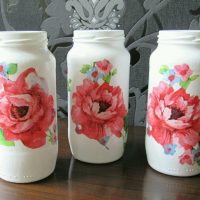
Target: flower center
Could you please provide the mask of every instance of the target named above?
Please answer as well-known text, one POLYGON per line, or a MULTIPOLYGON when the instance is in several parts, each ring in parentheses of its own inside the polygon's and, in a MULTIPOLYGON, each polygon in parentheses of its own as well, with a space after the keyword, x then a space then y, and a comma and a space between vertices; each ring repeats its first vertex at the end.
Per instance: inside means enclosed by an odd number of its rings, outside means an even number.
POLYGON ((169 119, 170 120, 175 119, 175 120, 183 116, 184 116, 184 112, 183 112, 178 108, 172 107, 171 111, 171 115, 169 119))
POLYGON ((92 72, 92 75, 95 79, 98 75, 98 72, 97 71, 93 71, 95 72, 92 72))
POLYGON ((171 81, 173 81, 175 78, 175 76, 173 75, 171 75, 167 78, 171 81))
POLYGON ((1 64, 0 66, 0 72, 4 71, 3 70, 3 66, 1 64))
POLYGON ((187 74, 188 69, 187 69, 180 71, 180 74, 183 75, 187 74))
POLYGON ((26 116, 27 112, 28 114, 29 107, 27 106, 22 106, 18 107, 13 105, 11 107, 11 114, 13 118, 18 119, 22 118, 22 117, 26 116))
POLYGON ((111 104, 104 101, 99 101, 99 107, 100 105, 99 112, 97 113, 105 112, 111 105, 111 104))
POLYGON ((103 65, 102 68, 103 70, 107 70, 107 65, 103 65))

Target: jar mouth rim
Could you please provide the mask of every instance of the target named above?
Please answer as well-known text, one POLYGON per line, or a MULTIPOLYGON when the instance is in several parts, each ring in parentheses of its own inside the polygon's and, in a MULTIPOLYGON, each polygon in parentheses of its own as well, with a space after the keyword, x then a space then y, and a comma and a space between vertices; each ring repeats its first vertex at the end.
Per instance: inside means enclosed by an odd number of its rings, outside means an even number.
POLYGON ((46 43, 47 39, 47 32, 45 31, 0 31, 0 46, 5 45, 18 45, 39 43, 44 42, 46 43))
POLYGON ((79 33, 83 32, 86 33, 86 32, 90 33, 91 32, 95 33, 102 32, 102 33, 105 32, 103 33, 109 32, 107 33, 112 32, 117 32, 121 33, 119 32, 124 33, 124 30, 120 29, 114 30, 102 30, 94 29, 92 30, 74 30, 74 33, 78 33, 79 31, 79 33))
POLYGON ((159 33, 194 33, 192 32, 196 33, 200 33, 200 30, 160 30, 159 33))
POLYGON ((158 43, 174 43, 195 44, 200 44, 200 30, 160 30, 158 36, 158 43))
POLYGON ((47 34, 47 32, 45 31, 0 31, 0 35, 18 35, 23 34, 21 35, 35 34, 47 34))
POLYGON ((75 30, 74 33, 73 40, 76 41, 94 42, 95 41, 105 41, 120 40, 124 40, 125 37, 124 30, 75 30))

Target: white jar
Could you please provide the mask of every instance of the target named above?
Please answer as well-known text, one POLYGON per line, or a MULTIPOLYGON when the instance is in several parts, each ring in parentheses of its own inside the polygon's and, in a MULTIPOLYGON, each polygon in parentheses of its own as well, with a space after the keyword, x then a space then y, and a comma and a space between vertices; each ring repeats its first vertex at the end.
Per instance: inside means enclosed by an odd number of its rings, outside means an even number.
POLYGON ((55 58, 50 52, 47 47, 47 36, 46 32, 38 31, 15 31, 13 32, 0 32, 0 178, 4 179, 11 182, 24 183, 40 180, 50 175, 54 170, 56 162, 58 147, 57 143, 56 98, 56 86, 55 63, 55 58))
POLYGON ((68 100, 69 98, 68 107, 69 114, 68 121, 68 133, 71 150, 74 157, 79 160, 91 163, 106 163, 114 161, 118 159, 123 155, 127 134, 127 121, 128 101, 130 56, 124 45, 124 31, 120 30, 85 30, 83 31, 74 31, 74 46, 70 51, 67 58, 68 66, 68 100))
POLYGON ((200 174, 200 31, 160 31, 159 34, 158 47, 152 54, 150 60, 149 92, 148 99, 147 129, 146 140, 146 149, 148 161, 151 167, 158 171, 169 175, 180 176, 191 176, 200 174))

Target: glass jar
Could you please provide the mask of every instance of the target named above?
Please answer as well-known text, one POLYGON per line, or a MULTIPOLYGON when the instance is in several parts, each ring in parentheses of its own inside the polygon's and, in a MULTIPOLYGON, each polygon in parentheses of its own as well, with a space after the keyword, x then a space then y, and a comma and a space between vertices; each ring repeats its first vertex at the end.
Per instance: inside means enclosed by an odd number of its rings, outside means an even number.
POLYGON ((68 69, 68 110, 69 114, 68 121, 68 133, 71 150, 74 157, 79 160, 91 163, 105 163, 114 161, 118 159, 123 155, 124 149, 124 144, 126 141, 128 124, 127 123, 129 80, 130 55, 124 46, 124 31, 120 30, 86 30, 82 31, 75 31, 73 40, 74 44, 67 57, 68 69))
POLYGON ((200 174, 200 86, 200 31, 159 31, 158 47, 152 54, 150 60, 149 92, 148 97, 147 131, 146 138, 146 149, 148 161, 151 167, 158 171, 169 175, 180 176, 191 176, 200 174))
POLYGON ((58 149, 57 138, 56 103, 56 89, 55 58, 50 52, 47 47, 47 36, 46 32, 40 31, 14 31, 12 32, 0 32, 0 178, 13 182, 20 183, 24 183, 36 181, 44 178, 50 175, 54 170, 56 162, 58 149))

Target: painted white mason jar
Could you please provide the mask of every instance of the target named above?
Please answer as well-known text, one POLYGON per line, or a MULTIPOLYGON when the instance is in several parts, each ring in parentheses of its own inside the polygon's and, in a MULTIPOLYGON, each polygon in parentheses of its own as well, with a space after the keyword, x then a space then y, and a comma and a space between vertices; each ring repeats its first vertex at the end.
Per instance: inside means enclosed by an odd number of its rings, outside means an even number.
POLYGON ((158 171, 169 175, 180 176, 191 176, 200 174, 200 31, 194 31, 159 31, 158 47, 152 54, 150 58, 150 68, 149 85, 148 104, 146 146, 147 158, 150 166, 158 171))
POLYGON ((124 31, 120 30, 85 30, 83 31, 75 31, 73 40, 74 44, 67 57, 68 69, 68 110, 69 114, 68 121, 68 134, 71 150, 74 157, 79 160, 91 163, 106 163, 114 161, 118 159, 123 155, 127 134, 128 90, 129 92, 129 75, 130 57, 129 53, 124 46, 124 31))
POLYGON ((24 183, 40 180, 50 175, 54 170, 56 162, 58 149, 57 140, 56 101, 56 85, 55 62, 55 58, 50 52, 47 47, 47 36, 46 32, 38 31, 14 31, 12 32, 0 32, 0 178, 4 179, 11 182, 24 183))

